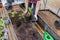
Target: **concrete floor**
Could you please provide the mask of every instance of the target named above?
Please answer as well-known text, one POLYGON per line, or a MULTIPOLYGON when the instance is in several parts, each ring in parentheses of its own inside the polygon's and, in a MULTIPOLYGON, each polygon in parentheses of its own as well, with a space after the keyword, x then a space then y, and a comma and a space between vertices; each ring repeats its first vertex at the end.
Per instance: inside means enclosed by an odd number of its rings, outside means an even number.
POLYGON ((56 9, 60 8, 60 0, 48 0, 47 3, 47 7, 49 7, 49 6, 54 9, 56 9))
MULTIPOLYGON (((60 7, 60 0, 47 0, 47 4, 46 7, 51 10, 57 14, 57 12, 60 7)), ((58 16, 60 16, 60 13, 58 13, 58 16)))

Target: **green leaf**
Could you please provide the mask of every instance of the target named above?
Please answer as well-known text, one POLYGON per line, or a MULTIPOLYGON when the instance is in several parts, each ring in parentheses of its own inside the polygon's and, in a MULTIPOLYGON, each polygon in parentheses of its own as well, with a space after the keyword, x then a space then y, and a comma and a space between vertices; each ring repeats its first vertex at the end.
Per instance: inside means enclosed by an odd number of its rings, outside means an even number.
POLYGON ((10 17, 14 17, 16 13, 17 15, 17 12, 15 11, 13 13, 12 11, 12 16, 10 17))
POLYGON ((11 13, 13 14, 11 15, 14 15, 18 13, 15 11, 11 13))
POLYGON ((11 16, 13 19, 15 15, 11 15, 11 16))
POLYGON ((0 29, 0 37, 3 33, 0 29))
POLYGON ((23 14, 19 14, 19 18, 22 19, 24 18, 24 14, 22 13, 23 14))
POLYGON ((32 8, 29 7, 28 12, 29 16, 30 16, 32 12, 32 8))
POLYGON ((31 13, 32 12, 32 8, 29 7, 29 12, 31 13))
POLYGON ((0 26, 4 26, 2 25, 3 23, 4 22, 0 20, 0 26))
POLYGON ((29 17, 30 15, 32 14, 28 12, 29 17))

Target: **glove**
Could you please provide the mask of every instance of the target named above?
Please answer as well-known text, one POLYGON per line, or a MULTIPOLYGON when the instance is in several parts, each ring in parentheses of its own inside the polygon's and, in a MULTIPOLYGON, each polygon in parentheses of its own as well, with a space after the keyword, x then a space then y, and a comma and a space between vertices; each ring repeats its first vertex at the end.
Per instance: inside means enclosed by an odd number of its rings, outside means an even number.
POLYGON ((32 22, 33 24, 38 20, 37 15, 33 15, 35 16, 32 16, 32 22))
POLYGON ((37 15, 34 15, 34 16, 37 22, 38 18, 37 15))

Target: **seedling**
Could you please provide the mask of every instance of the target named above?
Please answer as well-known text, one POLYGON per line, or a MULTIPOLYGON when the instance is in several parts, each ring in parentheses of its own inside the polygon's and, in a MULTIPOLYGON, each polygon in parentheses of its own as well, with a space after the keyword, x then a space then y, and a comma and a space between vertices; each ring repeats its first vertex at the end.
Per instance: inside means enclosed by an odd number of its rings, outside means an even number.
POLYGON ((4 40, 3 37, 5 37, 4 32, 6 31, 4 30, 6 28, 6 25, 4 23, 5 20, 7 20, 7 17, 4 17, 0 19, 0 40, 4 40), (4 31, 3 30, 4 30, 4 31))
POLYGON ((11 17, 14 18, 15 17, 15 13, 16 15, 17 13, 18 12, 14 11, 10 14, 12 14, 11 17))
POLYGON ((0 20, 0 26, 3 26, 3 22, 4 21, 0 20))
POLYGON ((3 33, 0 29, 0 38, 3 33))
POLYGON ((19 14, 19 19, 24 19, 24 14, 22 13, 23 14, 19 14))
POLYGON ((8 19, 8 17, 3 17, 4 24, 9 24, 10 22, 8 19))
POLYGON ((0 30, 3 29, 3 22, 1 18, 0 21, 0 30))
POLYGON ((4 23, 7 19, 7 17, 3 17, 0 21, 0 28, 6 28, 6 25, 4 23))
POLYGON ((8 19, 8 17, 4 17, 1 19, 6 20, 8 19))
POLYGON ((29 6, 28 11, 29 16, 30 16, 32 12, 32 7, 31 9, 29 6))

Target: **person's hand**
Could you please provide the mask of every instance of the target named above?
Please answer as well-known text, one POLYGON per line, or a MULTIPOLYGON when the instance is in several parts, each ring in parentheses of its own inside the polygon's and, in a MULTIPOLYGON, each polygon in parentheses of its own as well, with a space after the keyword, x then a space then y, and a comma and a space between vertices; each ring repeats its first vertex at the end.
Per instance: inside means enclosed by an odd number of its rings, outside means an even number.
POLYGON ((38 20, 37 15, 33 15, 35 16, 32 16, 32 22, 33 24, 38 20))
POLYGON ((27 12, 27 10, 25 10, 24 13, 25 15, 27 12))
POLYGON ((38 18, 37 15, 34 15, 34 16, 37 22, 38 18))

